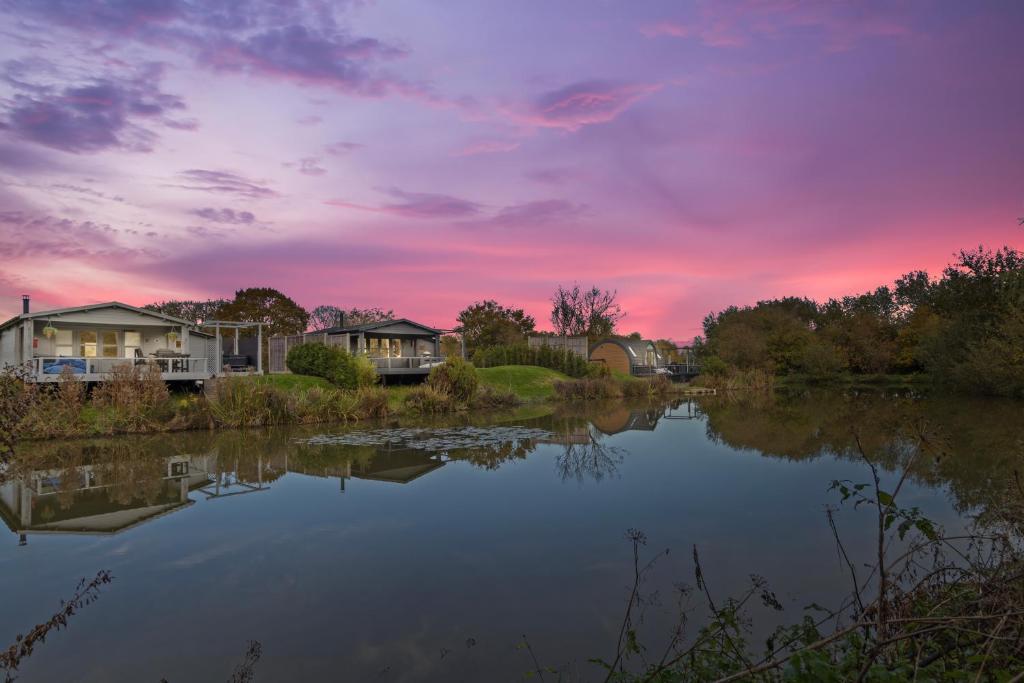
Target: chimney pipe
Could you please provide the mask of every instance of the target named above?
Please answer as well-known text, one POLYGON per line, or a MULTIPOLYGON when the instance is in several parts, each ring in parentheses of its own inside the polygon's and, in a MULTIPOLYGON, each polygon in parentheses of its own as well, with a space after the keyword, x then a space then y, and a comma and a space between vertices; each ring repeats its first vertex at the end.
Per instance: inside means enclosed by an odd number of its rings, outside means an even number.
POLYGON ((23 314, 29 314, 30 310, 30 297, 27 293, 22 295, 23 309, 23 314))
POLYGON ((345 311, 339 311, 337 317, 337 326, 344 329, 345 323, 345 311))

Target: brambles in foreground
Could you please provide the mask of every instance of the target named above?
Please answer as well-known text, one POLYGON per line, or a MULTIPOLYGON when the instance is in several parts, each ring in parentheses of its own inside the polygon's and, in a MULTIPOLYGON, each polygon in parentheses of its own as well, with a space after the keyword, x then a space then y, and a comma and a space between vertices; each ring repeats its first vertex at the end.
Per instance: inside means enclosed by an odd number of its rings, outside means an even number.
MULTIPOLYGON (((942 449, 942 440, 916 424, 901 475, 890 491, 883 488, 878 466, 854 434, 857 450, 872 476, 868 483, 834 482, 831 487, 847 504, 874 509, 877 545, 873 562, 862 565, 849 556, 837 526, 836 509, 826 510, 838 554, 850 577, 851 592, 833 610, 811 605, 801 622, 775 630, 759 657, 747 643, 751 628, 746 608, 756 600, 774 610, 782 607, 763 579, 752 575, 750 587, 737 597, 721 600, 714 596, 695 546, 693 550, 694 586, 677 586, 678 618, 665 643, 655 648, 641 631, 645 609, 652 603, 642 589, 653 566, 669 552, 665 549, 646 562, 640 557, 647 540, 643 533, 631 529, 626 536, 632 544, 634 579, 612 658, 590 660, 602 668, 604 681, 632 682, 839 681, 968 680, 1021 681, 1024 668, 1024 558, 1019 524, 978 525, 970 534, 948 536, 915 508, 900 507, 897 499, 916 459, 936 456, 942 449), (691 636, 686 633, 692 597, 698 595, 711 617, 691 636)), ((563 680, 561 670, 534 665, 537 675, 553 671, 563 680)))
POLYGON ((61 608, 46 621, 36 625, 26 634, 19 634, 16 638, 16 642, 0 653, 0 667, 5 674, 4 683, 10 683, 16 679, 16 673, 23 660, 32 655, 36 646, 42 644, 51 632, 68 628, 69 620, 80 610, 96 601, 103 586, 112 582, 113 576, 108 570, 102 570, 91 580, 81 579, 73 596, 67 601, 61 601, 61 608))
POLYGON ((26 421, 36 407, 38 399, 38 386, 27 381, 27 369, 8 368, 0 372, 0 481, 3 481, 3 469, 13 454, 15 445, 26 429, 26 421))

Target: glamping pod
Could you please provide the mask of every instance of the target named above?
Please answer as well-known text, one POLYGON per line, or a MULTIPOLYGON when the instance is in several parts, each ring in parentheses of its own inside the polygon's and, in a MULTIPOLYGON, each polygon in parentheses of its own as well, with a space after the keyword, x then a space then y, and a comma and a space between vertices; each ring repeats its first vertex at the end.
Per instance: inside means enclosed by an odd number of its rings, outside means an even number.
POLYGON ((651 374, 659 365, 659 358, 654 343, 649 340, 642 340, 623 338, 606 338, 595 343, 590 350, 589 358, 591 362, 602 363, 614 372, 629 374, 651 374))

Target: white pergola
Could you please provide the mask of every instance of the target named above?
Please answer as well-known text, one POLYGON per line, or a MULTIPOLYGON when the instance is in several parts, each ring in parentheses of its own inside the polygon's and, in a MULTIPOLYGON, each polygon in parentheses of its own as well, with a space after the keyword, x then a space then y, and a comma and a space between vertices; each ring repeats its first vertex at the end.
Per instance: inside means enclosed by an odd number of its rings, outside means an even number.
POLYGON ((213 320, 203 322, 200 326, 205 328, 214 327, 217 349, 218 373, 222 370, 223 364, 222 360, 223 352, 221 329, 235 329, 233 350, 235 355, 239 355, 239 332, 244 329, 251 330, 254 326, 257 331, 257 355, 256 362, 257 374, 262 374, 262 326, 266 323, 258 322, 246 322, 213 320))

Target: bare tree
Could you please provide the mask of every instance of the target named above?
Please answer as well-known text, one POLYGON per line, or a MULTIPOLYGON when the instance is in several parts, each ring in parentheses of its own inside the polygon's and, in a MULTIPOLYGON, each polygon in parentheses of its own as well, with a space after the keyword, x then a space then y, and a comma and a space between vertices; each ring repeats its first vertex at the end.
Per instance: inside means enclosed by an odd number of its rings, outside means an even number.
POLYGON ((557 334, 572 336, 586 335, 592 339, 610 335, 625 315, 617 301, 617 290, 603 290, 596 286, 592 286, 588 289, 582 289, 577 282, 570 288, 559 286, 552 298, 551 322, 557 334))

